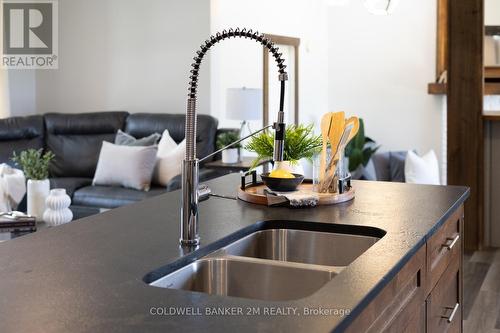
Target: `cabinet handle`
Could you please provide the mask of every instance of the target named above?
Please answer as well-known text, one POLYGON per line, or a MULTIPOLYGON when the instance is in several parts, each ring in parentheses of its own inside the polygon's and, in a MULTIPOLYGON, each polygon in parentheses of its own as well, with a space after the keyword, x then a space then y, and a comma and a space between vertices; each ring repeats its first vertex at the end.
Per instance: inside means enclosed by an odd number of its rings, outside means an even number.
POLYGON ((459 308, 460 304, 458 303, 457 302, 453 308, 449 307, 444 308, 452 311, 449 317, 443 316, 441 318, 447 319, 447 322, 450 323, 453 321, 454 317, 456 314, 459 308))
POLYGON ((447 238, 447 243, 443 244, 443 247, 445 247, 449 250, 453 250, 452 249, 455 245, 459 239, 460 238, 460 234, 458 234, 453 238, 447 238), (450 243, 448 245, 448 242, 452 242, 450 243))

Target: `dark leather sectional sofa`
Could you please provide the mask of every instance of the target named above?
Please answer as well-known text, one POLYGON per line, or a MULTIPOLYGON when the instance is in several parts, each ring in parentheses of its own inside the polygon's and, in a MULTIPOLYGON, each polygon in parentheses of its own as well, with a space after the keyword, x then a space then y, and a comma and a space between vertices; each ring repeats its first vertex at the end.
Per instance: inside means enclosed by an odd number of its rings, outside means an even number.
MULTIPOLYGON (((154 114, 142 113, 130 114, 126 112, 100 112, 96 113, 70 114, 50 114, 0 119, 0 163, 12 164, 10 158, 14 151, 18 152, 31 148, 38 149, 42 148, 51 150, 56 156, 50 166, 50 180, 52 188, 65 188, 72 199, 72 204, 75 209, 89 209, 88 215, 103 209, 115 208, 180 188, 180 176, 173 179, 166 188, 152 184, 151 191, 145 192, 120 187, 100 186, 92 186, 92 180, 96 169, 102 141, 114 142, 116 133, 119 129, 137 138, 146 137, 153 133, 162 133, 166 128, 174 140, 178 143, 184 139, 185 116, 174 114, 154 114)), ((200 158, 214 151, 218 128, 218 120, 208 115, 198 115, 197 153, 200 158)), ((200 181, 205 181, 222 175, 221 172, 206 169, 202 166, 200 172, 200 181)))

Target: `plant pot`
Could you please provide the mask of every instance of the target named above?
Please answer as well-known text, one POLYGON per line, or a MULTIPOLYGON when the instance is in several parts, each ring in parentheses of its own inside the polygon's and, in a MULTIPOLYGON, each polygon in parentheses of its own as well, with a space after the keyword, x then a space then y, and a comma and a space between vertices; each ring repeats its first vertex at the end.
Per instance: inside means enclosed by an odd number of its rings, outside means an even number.
POLYGON ((73 214, 69 207, 71 203, 71 199, 66 193, 66 189, 52 189, 50 193, 46 200, 46 209, 43 215, 43 218, 46 223, 51 226, 55 226, 63 224, 70 222, 73 218, 73 214))
POLYGON ((296 174, 304 175, 304 169, 302 165, 298 162, 296 163, 292 163, 289 161, 282 161, 280 162, 275 162, 274 168, 275 170, 280 169, 285 170, 291 173, 296 174))
POLYGON ((222 162, 224 163, 231 164, 238 163, 239 159, 239 149, 237 148, 230 148, 232 149, 227 149, 223 151, 222 152, 222 162))
POLYGON ((27 211, 28 215, 34 216, 37 221, 42 221, 46 205, 45 203, 46 199, 49 194, 50 184, 48 179, 42 180, 33 180, 29 179, 27 183, 27 211))

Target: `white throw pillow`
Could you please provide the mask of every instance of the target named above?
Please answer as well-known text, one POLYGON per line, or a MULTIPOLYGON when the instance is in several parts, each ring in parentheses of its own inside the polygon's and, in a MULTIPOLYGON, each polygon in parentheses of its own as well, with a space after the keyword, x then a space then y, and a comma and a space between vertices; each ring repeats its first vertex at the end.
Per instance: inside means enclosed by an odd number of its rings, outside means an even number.
POLYGON ((407 183, 440 185, 439 168, 439 164, 435 153, 432 149, 428 153, 421 157, 412 151, 408 151, 405 163, 405 178, 407 183))
POLYGON ((170 137, 168 130, 165 130, 158 145, 157 161, 153 179, 154 182, 166 187, 170 180, 181 173, 182 169, 182 162, 185 156, 186 148, 186 144, 185 140, 178 144, 170 137))
POLYGON ((117 145, 104 141, 101 150, 96 170, 93 181, 93 185, 121 186, 138 190, 149 191, 153 173, 155 166, 157 150, 157 146, 148 146, 144 147, 138 146, 125 146, 117 145))

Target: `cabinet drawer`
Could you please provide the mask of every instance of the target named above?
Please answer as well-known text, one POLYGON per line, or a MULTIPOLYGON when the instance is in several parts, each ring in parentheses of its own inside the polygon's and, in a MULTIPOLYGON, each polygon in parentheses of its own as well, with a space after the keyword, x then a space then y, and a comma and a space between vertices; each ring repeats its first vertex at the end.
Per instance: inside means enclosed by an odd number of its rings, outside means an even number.
POLYGON ((452 215, 438 231, 431 237, 427 243, 427 270, 428 274, 427 285, 427 294, 430 293, 450 263, 457 258, 461 258, 461 247, 462 237, 461 230, 462 226, 461 222, 463 217, 463 206, 455 211, 452 215))
POLYGON ((428 298, 426 302, 427 312, 427 332, 431 333, 438 332, 461 332, 462 310, 462 305, 460 301, 460 256, 453 260, 445 271, 428 298))
POLYGON ((422 306, 425 302, 424 288, 425 284, 425 252, 426 248, 423 245, 414 256, 388 284, 380 293, 363 311, 346 330, 347 333, 357 333, 362 332, 369 333, 382 332, 386 333, 412 332, 423 332, 425 328, 425 312, 422 306))

